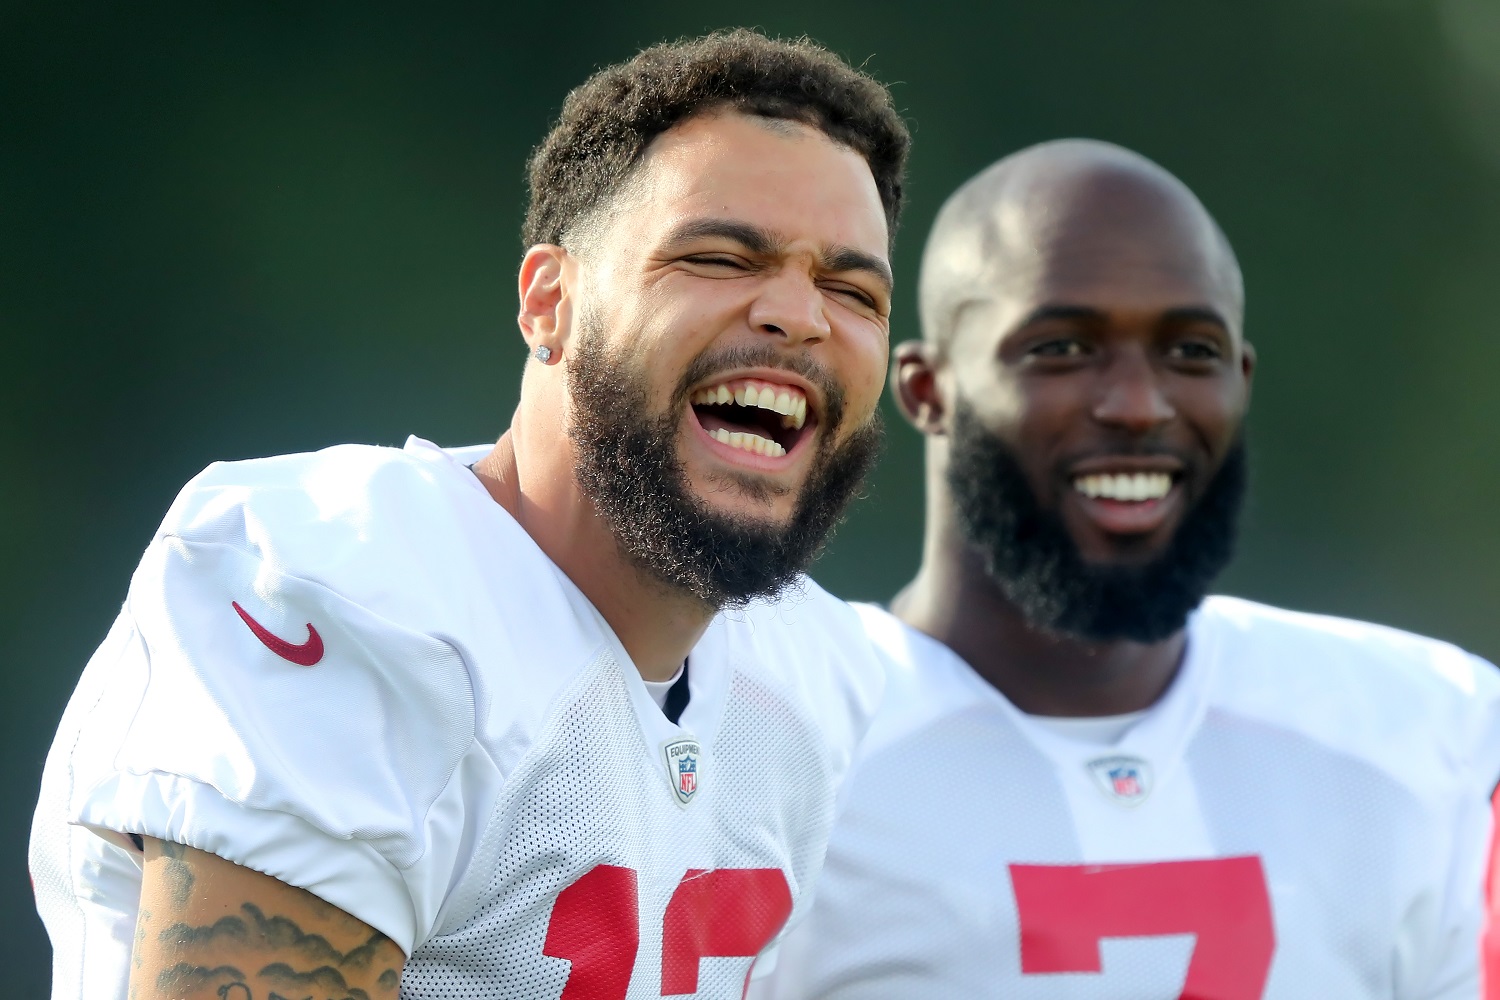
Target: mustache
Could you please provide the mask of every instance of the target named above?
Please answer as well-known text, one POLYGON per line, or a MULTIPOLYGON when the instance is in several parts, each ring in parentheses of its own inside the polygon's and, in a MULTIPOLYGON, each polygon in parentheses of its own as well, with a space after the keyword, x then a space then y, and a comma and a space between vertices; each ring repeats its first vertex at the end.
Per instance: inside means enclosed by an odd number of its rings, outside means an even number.
POLYGON ((1180 463, 1185 474, 1190 476, 1199 472, 1202 464, 1200 457, 1162 442, 1122 434, 1108 439, 1102 444, 1092 445, 1086 449, 1070 453, 1055 461, 1054 468, 1060 474, 1068 474, 1077 464, 1091 459, 1124 458, 1168 458, 1180 463))
POLYGON ((845 394, 842 384, 828 368, 804 353, 789 355, 768 343, 756 344, 741 344, 706 350, 688 364, 673 395, 673 410, 679 409, 686 400, 691 388, 719 372, 732 369, 758 367, 788 371, 805 379, 819 389, 825 404, 825 413, 821 416, 827 430, 832 431, 840 425, 845 411, 845 394))

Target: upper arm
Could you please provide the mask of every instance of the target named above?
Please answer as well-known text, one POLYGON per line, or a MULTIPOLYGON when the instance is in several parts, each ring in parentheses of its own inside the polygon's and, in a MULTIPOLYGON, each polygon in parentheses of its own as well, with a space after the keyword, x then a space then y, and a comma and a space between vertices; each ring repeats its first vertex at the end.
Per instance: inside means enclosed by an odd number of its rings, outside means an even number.
POLYGON ((363 922, 306 891, 206 852, 147 838, 129 996, 137 1000, 395 1000, 405 957, 395 943, 363 922))

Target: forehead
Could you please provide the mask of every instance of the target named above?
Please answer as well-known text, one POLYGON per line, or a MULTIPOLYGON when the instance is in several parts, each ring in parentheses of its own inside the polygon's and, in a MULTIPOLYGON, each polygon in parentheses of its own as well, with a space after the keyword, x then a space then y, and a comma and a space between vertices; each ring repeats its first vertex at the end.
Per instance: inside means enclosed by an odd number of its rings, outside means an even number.
POLYGON ((1029 313, 1042 306, 1078 306, 1128 321, 1146 321, 1170 310, 1205 307, 1221 314, 1237 331, 1242 303, 1237 267, 1221 235, 1202 208, 1178 191, 1134 178, 1107 175, 1048 191, 1045 184, 1016 194, 978 214, 969 238, 956 240, 950 265, 962 271, 964 254, 976 263, 954 291, 960 301, 983 301, 1002 328, 1009 328, 1029 313))
POLYGON ((858 152, 837 144, 812 127, 727 112, 693 118, 655 139, 631 182, 620 213, 629 217, 632 239, 669 232, 687 220, 699 217, 738 218, 783 235, 792 243, 806 242, 817 247, 842 243, 885 258, 889 241, 884 211, 869 165, 858 152))

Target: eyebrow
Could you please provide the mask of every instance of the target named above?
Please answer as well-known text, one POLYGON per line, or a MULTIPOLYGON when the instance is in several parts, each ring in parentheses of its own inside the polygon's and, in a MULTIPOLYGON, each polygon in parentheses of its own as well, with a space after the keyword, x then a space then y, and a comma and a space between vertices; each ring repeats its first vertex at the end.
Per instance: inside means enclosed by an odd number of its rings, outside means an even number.
POLYGON ((1190 322, 1195 321, 1206 322, 1221 327, 1226 333, 1230 331, 1229 324, 1223 315, 1216 310, 1206 307, 1184 307, 1168 310, 1163 316, 1164 320, 1180 322, 1190 322))
MULTIPOLYGON (((1046 320, 1066 320, 1103 321, 1108 319, 1105 311, 1090 307, 1066 305, 1044 305, 1034 310, 1018 325, 1018 329, 1046 320)), ((1230 330, 1229 324, 1221 313, 1209 307, 1191 306, 1164 310, 1160 323, 1205 322, 1221 327, 1227 334, 1230 330)))
POLYGON ((1054 305, 1045 305, 1032 310, 1015 328, 1021 329, 1046 320, 1078 320, 1101 321, 1107 318, 1103 310, 1080 306, 1054 305))
MULTIPOLYGON (((772 231, 740 220, 717 218, 691 219, 670 232, 663 248, 670 251, 706 237, 718 237, 736 242, 752 253, 761 256, 774 256, 787 241, 772 231)), ((823 269, 835 273, 857 271, 868 273, 880 282, 888 294, 893 288, 893 277, 889 265, 880 257, 844 244, 835 244, 818 252, 818 264, 823 269)))

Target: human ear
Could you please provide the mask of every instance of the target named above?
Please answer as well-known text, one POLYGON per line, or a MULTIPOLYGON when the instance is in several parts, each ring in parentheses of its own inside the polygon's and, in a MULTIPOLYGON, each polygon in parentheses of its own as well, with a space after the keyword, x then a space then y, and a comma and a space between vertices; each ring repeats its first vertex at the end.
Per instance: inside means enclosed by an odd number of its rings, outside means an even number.
POLYGON ((561 360, 571 328, 572 298, 569 287, 569 254, 562 246, 542 244, 529 248, 523 258, 518 277, 519 310, 518 323, 530 353, 535 356, 561 360), (540 348, 547 349, 538 354, 540 348))
POLYGON ((898 407, 909 422, 923 435, 940 435, 945 433, 946 408, 942 398, 937 371, 936 351, 932 345, 922 341, 907 341, 895 346, 890 378, 892 392, 898 407))
POLYGON ((1245 389, 1245 396, 1247 403, 1250 397, 1254 374, 1257 362, 1257 354, 1252 344, 1246 341, 1242 343, 1241 354, 1241 366, 1245 389))

